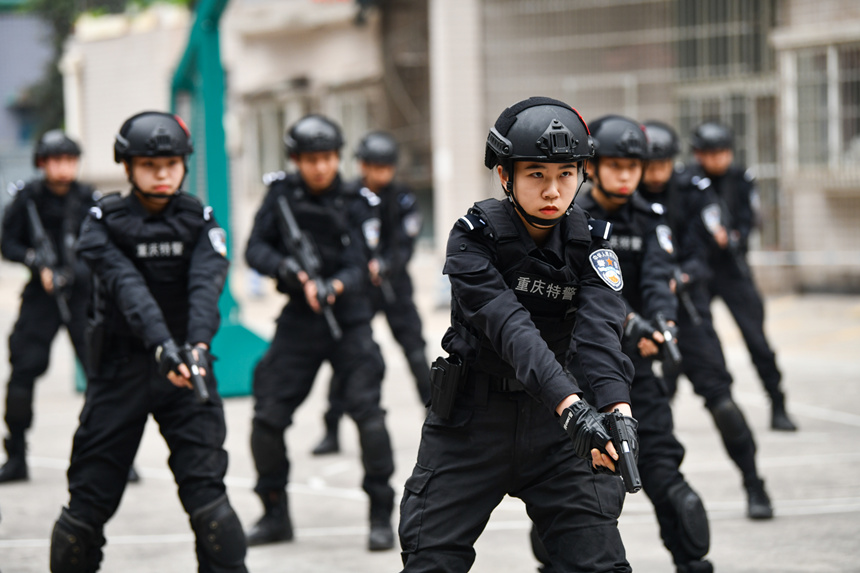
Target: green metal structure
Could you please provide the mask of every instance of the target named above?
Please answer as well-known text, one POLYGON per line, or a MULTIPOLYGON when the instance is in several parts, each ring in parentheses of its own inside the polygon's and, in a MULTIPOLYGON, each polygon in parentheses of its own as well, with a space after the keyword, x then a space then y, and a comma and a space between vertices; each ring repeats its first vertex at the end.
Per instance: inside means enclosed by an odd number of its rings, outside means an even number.
MULTIPOLYGON (((188 189, 202 198, 213 208, 216 218, 227 233, 228 257, 231 257, 231 218, 229 168, 223 120, 225 91, 224 74, 220 54, 219 20, 229 0, 200 0, 186 49, 173 76, 171 91, 171 99, 174 112, 181 106, 186 113, 181 114, 189 122, 195 143, 195 152, 189 165, 188 189)), ((268 342, 242 325, 239 319, 239 306, 232 295, 229 275, 218 306, 222 319, 221 327, 212 344, 212 351, 219 359, 214 366, 221 396, 246 395, 250 393, 253 368, 267 348, 268 342)))

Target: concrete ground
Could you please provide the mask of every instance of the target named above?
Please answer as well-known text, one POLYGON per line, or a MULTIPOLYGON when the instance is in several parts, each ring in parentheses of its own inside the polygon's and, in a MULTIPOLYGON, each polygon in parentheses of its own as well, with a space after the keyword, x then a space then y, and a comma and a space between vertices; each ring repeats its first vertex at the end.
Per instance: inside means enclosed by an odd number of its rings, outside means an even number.
MULTIPOLYGON (((717 324, 735 380, 735 395, 755 433, 759 449, 759 465, 775 505, 776 519, 766 522, 748 521, 739 475, 726 456, 711 420, 685 381, 674 404, 677 434, 688 450, 682 470, 706 502, 712 531, 711 559, 720 573, 775 572, 859 572, 860 564, 860 296, 807 296, 774 297, 767 300, 767 328, 783 371, 791 413, 802 429, 794 435, 769 430, 768 407, 739 334, 723 306, 716 306, 717 324)), ((356 432, 352 422, 342 424, 342 454, 315 458, 308 453, 321 435, 328 367, 287 434, 293 465, 290 493, 296 538, 292 543, 249 549, 247 564, 251 571, 287 571, 291 573, 399 571, 399 552, 367 553, 367 502, 360 488, 361 473, 356 432)), ((68 499, 65 471, 83 397, 74 392, 71 350, 65 333, 57 338, 50 370, 37 385, 36 421, 29 435, 30 482, 0 485, 0 570, 4 573, 47 572, 51 526, 68 499)), ((108 525, 103 571, 178 573, 195 570, 192 534, 166 464, 168 452, 155 424, 149 423, 136 461, 143 481, 128 487, 118 512, 108 525)), ((388 362, 383 394, 398 467, 393 481, 399 493, 414 464, 423 414, 405 361, 382 319, 377 319, 375 333, 388 362)), ((507 498, 497 509, 477 546, 476 572, 528 572, 537 568, 527 541, 529 524, 521 501, 507 498)), ((227 479, 230 498, 244 524, 250 526, 262 510, 252 490, 255 474, 248 447, 253 400, 244 396, 226 401, 230 465, 227 479)), ((668 554, 660 542, 652 509, 643 492, 627 498, 620 525, 631 563, 637 572, 673 571, 668 554)), ((422 253, 414 263, 430 359, 436 356, 448 319, 439 278, 439 262, 422 253)), ((7 337, 17 316, 18 294, 26 277, 20 266, 0 264, 0 334, 7 337)), ((242 307, 248 326, 268 336, 284 299, 268 292, 242 307)), ((7 345, 1 344, 0 359, 6 365, 7 345)), ((0 380, 9 372, 0 367, 0 380)))

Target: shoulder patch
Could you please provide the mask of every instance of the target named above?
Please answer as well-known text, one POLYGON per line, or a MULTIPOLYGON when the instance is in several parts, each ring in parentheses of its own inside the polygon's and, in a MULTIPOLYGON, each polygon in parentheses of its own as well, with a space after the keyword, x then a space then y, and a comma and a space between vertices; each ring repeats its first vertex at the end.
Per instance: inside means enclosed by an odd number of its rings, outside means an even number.
POLYGON ((592 237, 598 239, 608 240, 612 233, 613 225, 606 221, 591 219, 587 221, 589 230, 592 237))
POLYGON ((371 207, 377 207, 381 202, 381 198, 372 191, 366 187, 362 187, 359 191, 360 195, 364 198, 371 207))
POLYGON ((669 226, 661 224, 656 227, 656 233, 659 245, 668 253, 673 255, 674 249, 672 238, 672 231, 669 226))
POLYGON ((466 230, 471 231, 480 230, 487 226, 487 222, 477 214, 472 212, 470 212, 458 219, 458 224, 461 224, 466 230))
POLYGON ((267 173, 262 176, 262 182, 267 186, 276 181, 286 179, 286 172, 282 171, 275 171, 267 173))
POLYGON ((613 250, 609 249, 600 249, 590 253, 589 260, 594 269, 603 281, 615 291, 621 291, 623 287, 623 279, 619 262, 617 257, 613 250))
POLYGON ((702 209, 701 214, 702 219, 705 226, 710 233, 714 234, 722 224, 722 214, 720 206, 717 204, 709 204, 702 209))
POLYGON ((379 218, 374 217, 366 220, 362 223, 362 233, 368 247, 372 250, 376 249, 378 247, 381 233, 381 222, 379 218))
POLYGON ((405 233, 411 238, 416 237, 420 232, 423 223, 422 216, 417 212, 412 212, 404 217, 402 222, 405 233))
POLYGON ((660 203, 655 202, 651 204, 651 210, 655 213, 661 215, 663 215, 665 212, 664 206, 660 203))
POLYGON ((225 230, 219 227, 213 227, 208 232, 209 239, 214 251, 224 257, 227 255, 226 234, 225 230))

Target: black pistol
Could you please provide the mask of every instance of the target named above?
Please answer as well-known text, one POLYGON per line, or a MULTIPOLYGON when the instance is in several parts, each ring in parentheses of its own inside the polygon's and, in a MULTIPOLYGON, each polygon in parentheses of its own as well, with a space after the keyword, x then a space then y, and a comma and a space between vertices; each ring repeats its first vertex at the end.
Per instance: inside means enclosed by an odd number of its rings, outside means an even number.
MULTIPOLYGON (((201 373, 201 361, 195 359, 192 346, 186 343, 180 350, 180 356, 190 371, 190 378, 193 388, 198 400, 202 404, 209 403, 211 400, 204 377, 201 373)), ((203 349, 198 349, 199 353, 203 349)))
POLYGON ((663 335, 664 339, 662 346, 665 356, 671 364, 671 366, 677 367, 681 364, 682 356, 672 333, 662 313, 657 313, 655 320, 659 332, 663 335))
POLYGON ((328 294, 332 294, 320 274, 322 267, 322 263, 311 238, 302 232, 294 216, 286 198, 282 194, 277 201, 278 207, 277 211, 282 240, 289 254, 295 258, 301 268, 308 276, 310 280, 315 282, 319 289, 318 300, 332 336, 337 342, 342 336, 342 331, 327 300, 328 294))
POLYGON ((642 483, 634 454, 631 448, 632 440, 627 425, 623 422, 624 415, 616 408, 613 412, 606 414, 604 421, 619 457, 617 462, 627 493, 636 493, 641 489, 642 483))
POLYGON ((694 325, 697 326, 701 325, 702 319, 693 302, 688 289, 689 285, 684 282, 681 270, 676 266, 672 275, 675 281, 675 290, 676 294, 694 325))

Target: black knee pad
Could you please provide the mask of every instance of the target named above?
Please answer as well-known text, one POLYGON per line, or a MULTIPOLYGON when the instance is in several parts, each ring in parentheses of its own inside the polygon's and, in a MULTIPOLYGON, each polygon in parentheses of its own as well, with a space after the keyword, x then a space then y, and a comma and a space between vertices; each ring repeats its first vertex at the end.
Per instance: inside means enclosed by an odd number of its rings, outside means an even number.
POLYGON ((675 511, 678 521, 678 531, 681 545, 691 558, 699 559, 705 556, 709 550, 710 539, 708 518, 702 501, 696 492, 692 490, 686 482, 681 482, 671 487, 668 491, 669 500, 675 511))
POLYGON ((279 472, 286 463, 286 445, 283 432, 255 420, 253 424, 251 438, 251 450, 258 472, 263 475, 279 472))
POLYGON ((392 475, 394 470, 393 457, 390 440, 384 421, 384 416, 380 414, 357 422, 363 461, 367 475, 382 477, 386 479, 392 475))
POLYGON ((73 517, 66 508, 63 508, 60 516, 53 529, 51 540, 50 557, 50 572, 55 573, 90 573, 98 570, 102 557, 101 547, 106 543, 101 533, 89 525, 73 517))
POLYGON ((207 505, 195 511, 191 518, 192 527, 196 535, 198 556, 200 561, 201 571, 205 570, 214 573, 245 573, 246 538, 241 524, 225 494, 207 505))
POLYGON ((727 443, 734 444, 742 443, 751 438, 751 432, 745 419, 741 411, 731 398, 727 398, 715 404, 710 407, 711 412, 717 426, 723 438, 727 443))

